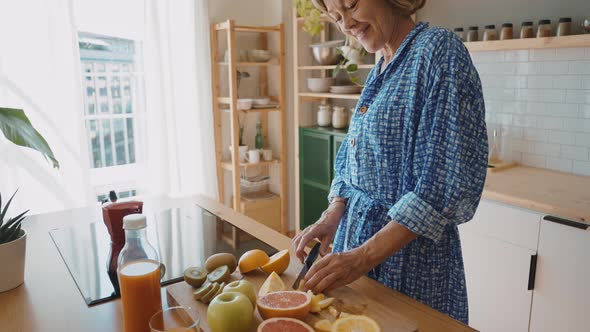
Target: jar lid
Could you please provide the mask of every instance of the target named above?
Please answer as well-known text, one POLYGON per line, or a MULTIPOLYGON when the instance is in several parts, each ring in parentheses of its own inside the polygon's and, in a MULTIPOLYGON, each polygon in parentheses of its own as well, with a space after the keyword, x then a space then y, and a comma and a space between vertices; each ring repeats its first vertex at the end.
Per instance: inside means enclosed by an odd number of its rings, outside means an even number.
POLYGON ((454 31, 458 32, 462 32, 465 30, 461 27, 457 28, 455 28, 454 31))
POLYGON ((487 25, 486 24, 485 29, 495 29, 495 25, 487 25))
POLYGON ((511 23, 505 23, 501 26, 507 28, 512 28, 513 26, 513 24, 511 23))
POLYGON ((562 18, 560 18, 559 21, 559 23, 570 23, 572 22, 572 18, 566 17, 562 18))
POLYGON ((123 219, 123 229, 128 230, 136 230, 146 228, 147 224, 146 220, 146 216, 142 214, 132 214, 125 216, 123 219))
POLYGON ((477 31, 478 30, 478 26, 472 26, 468 28, 470 29, 468 30, 473 31, 477 31))
POLYGON ((526 22, 522 22, 522 26, 533 26, 533 22, 531 21, 524 21, 526 22))
POLYGON ((538 24, 540 25, 544 25, 551 24, 551 20, 547 19, 542 19, 541 21, 540 19, 538 24))

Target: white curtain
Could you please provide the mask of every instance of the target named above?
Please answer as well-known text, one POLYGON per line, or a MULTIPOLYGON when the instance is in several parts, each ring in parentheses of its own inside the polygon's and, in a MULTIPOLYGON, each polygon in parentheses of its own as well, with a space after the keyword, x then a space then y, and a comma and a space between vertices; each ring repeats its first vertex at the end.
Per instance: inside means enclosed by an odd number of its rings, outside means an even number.
POLYGON ((147 152, 148 174, 170 174, 167 178, 153 178, 153 188, 176 195, 192 193, 201 193, 213 197, 217 196, 211 91, 208 12, 206 0, 176 0, 172 1, 146 0, 145 64, 147 115, 147 144, 149 148, 147 152))
POLYGON ((70 0, 19 0, 19 1, 0 1, 0 107, 23 108, 33 124, 47 140, 61 165, 59 170, 53 169, 39 153, 12 145, 0 134, 0 191, 5 199, 18 188, 19 192, 12 206, 12 213, 29 208, 34 213, 88 205, 93 199, 88 180, 88 168, 89 162, 82 111, 83 107, 81 92, 80 61, 72 4, 70 0))
POLYGON ((0 136, 0 192, 6 197, 19 187, 19 194, 13 206, 14 210, 31 209, 34 214, 96 204, 96 199, 89 180, 89 153, 83 114, 82 85, 77 33, 82 31, 106 34, 143 41, 144 50, 144 70, 146 97, 144 137, 141 141, 145 148, 139 194, 167 194, 178 195, 202 193, 212 197, 217 196, 211 93, 208 13, 206 0, 136 0, 132 1, 98 0, 21 0, 0 2, 0 107, 23 108, 35 126, 47 140, 61 164, 61 170, 54 170, 37 152, 16 147, 0 136), (104 18, 99 17, 99 7, 105 14, 104 18), (132 18, 121 13, 133 13, 132 18))

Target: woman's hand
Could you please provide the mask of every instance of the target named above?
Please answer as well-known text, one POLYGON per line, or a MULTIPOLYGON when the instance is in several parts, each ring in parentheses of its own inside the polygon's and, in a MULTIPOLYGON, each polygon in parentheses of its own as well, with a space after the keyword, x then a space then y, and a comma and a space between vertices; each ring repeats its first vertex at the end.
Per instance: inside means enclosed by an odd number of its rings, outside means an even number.
POLYGON ((317 261, 308 272, 304 278, 304 288, 307 290, 312 290, 315 294, 335 289, 346 285, 353 282, 363 276, 367 274, 373 267, 361 248, 357 248, 350 251, 336 254, 330 254, 317 261))
POLYGON ((317 238, 321 243, 320 253, 323 257, 328 253, 328 249, 334 238, 341 219, 344 214, 346 206, 343 202, 337 202, 330 205, 317 222, 310 226, 294 237, 293 242, 293 248, 297 257, 303 263, 307 255, 305 248, 309 242, 317 238))

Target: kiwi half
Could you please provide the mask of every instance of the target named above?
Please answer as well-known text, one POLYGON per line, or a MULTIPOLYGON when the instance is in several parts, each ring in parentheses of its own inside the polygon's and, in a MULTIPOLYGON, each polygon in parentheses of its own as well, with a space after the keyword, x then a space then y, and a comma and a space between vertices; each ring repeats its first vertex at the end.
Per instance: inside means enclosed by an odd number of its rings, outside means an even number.
POLYGON ((205 263, 205 267, 208 272, 212 272, 220 266, 227 265, 231 275, 236 269, 237 265, 237 261, 236 257, 232 254, 228 253, 219 253, 211 256, 207 259, 205 263))
POLYGON ((196 288, 200 287, 207 279, 207 273, 205 269, 201 267, 188 267, 184 272, 184 280, 190 285, 196 288))
POLYGON ((211 282, 216 282, 218 283, 225 282, 229 281, 230 275, 231 274, 227 265, 224 265, 217 268, 208 274, 207 279, 211 282))

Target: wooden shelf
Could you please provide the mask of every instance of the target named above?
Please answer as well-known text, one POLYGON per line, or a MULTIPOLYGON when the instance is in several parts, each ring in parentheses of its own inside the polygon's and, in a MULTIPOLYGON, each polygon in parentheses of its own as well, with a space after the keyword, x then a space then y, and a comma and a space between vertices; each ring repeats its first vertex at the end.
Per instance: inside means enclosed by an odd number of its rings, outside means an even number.
MULTIPOLYGON (((332 70, 336 68, 336 65, 316 65, 314 66, 299 66, 298 69, 301 70, 332 70)), ((363 65, 358 65, 358 69, 371 69, 376 65, 374 64, 361 64, 363 65)))
POLYGON ((332 99, 343 99, 356 100, 360 99, 361 94, 344 94, 322 93, 314 93, 308 92, 310 93, 298 93, 299 97, 308 98, 316 98, 323 99, 327 98, 332 99))
MULTIPOLYGON (((279 159, 274 159, 270 161, 262 161, 258 163, 240 163, 240 167, 245 168, 255 167, 260 166, 275 165, 279 165, 280 163, 279 159)), ((233 169, 233 163, 230 161, 225 161, 221 163, 223 169, 230 171, 234 170, 233 169)))
POLYGON ((466 42, 465 45, 470 52, 489 51, 514 50, 529 49, 560 48, 590 47, 590 34, 583 35, 577 35, 558 37, 535 38, 494 41, 466 42))
MULTIPOLYGON (((248 113, 258 113, 275 112, 279 112, 283 110, 280 108, 267 108, 259 109, 251 108, 253 109, 245 110, 240 110, 240 111, 248 113)), ((222 109, 221 111, 226 113, 230 113, 232 111, 229 109, 222 109)))
MULTIPOLYGON (((332 20, 325 14, 321 14, 320 19, 320 21, 327 22, 332 22, 332 20)), ((305 18, 301 17, 298 17, 297 20, 298 24, 301 24, 305 22, 305 18)))
MULTIPOLYGON (((257 26, 244 26, 234 25, 233 30, 237 32, 252 32, 256 33, 273 32, 282 32, 282 28, 281 25, 261 27, 257 26)), ((228 21, 220 23, 215 24, 215 30, 227 30, 231 27, 228 21)))
MULTIPOLYGON (((235 64, 239 67, 261 67, 273 66, 277 66, 281 65, 279 63, 275 63, 268 61, 270 62, 238 62, 235 64)), ((228 66, 230 64, 226 62, 218 62, 218 65, 224 66, 228 66)))

